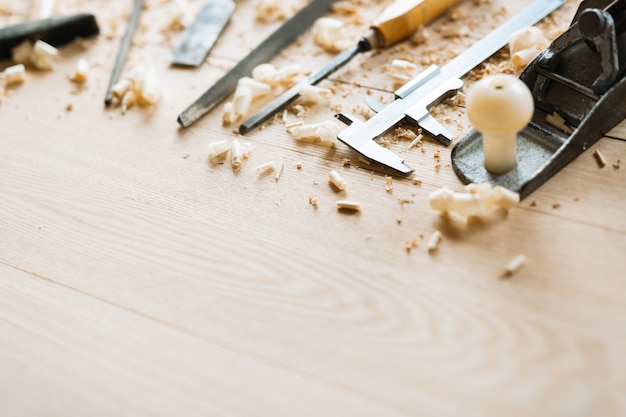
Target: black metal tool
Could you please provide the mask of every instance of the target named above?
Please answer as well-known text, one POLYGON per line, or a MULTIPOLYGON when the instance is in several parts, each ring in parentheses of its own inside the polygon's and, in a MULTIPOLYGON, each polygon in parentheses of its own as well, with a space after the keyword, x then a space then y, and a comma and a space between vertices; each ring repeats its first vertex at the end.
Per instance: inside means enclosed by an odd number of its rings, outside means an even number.
POLYGON ((626 118, 626 6, 626 0, 583 0, 580 5, 577 13, 569 29, 558 38, 547 48, 525 69, 520 78, 533 92, 535 104, 535 113, 530 124, 517 135, 517 163, 514 169, 504 174, 492 174, 484 168, 484 156, 481 134, 474 129, 458 142, 452 150, 452 165, 458 177, 465 183, 479 183, 486 182, 503 186, 520 194, 520 198, 526 197, 595 143, 616 125, 626 118), (549 122, 556 117, 561 123, 549 122))
POLYGON ((136 29, 141 11, 143 7, 143 0, 135 0, 133 8, 125 34, 122 40, 109 82, 106 92, 104 101, 106 106, 110 105, 112 101, 112 88, 118 80, 123 69, 126 58, 131 45, 133 35, 136 29))
POLYGON ((183 127, 188 127, 206 114, 227 97, 234 92, 238 81, 241 77, 251 74, 253 68, 258 65, 269 61, 309 28, 316 19, 329 11, 330 7, 336 0, 312 0, 279 28, 255 48, 232 69, 178 116, 177 121, 183 127))
POLYGON ((57 47, 62 46, 71 42, 78 38, 88 38, 99 34, 99 28, 95 18, 92 14, 81 13, 67 16, 57 16, 49 18, 29 21, 12 26, 0 29, 0 59, 10 59, 12 56, 12 49, 26 40, 41 40, 53 46, 57 47))

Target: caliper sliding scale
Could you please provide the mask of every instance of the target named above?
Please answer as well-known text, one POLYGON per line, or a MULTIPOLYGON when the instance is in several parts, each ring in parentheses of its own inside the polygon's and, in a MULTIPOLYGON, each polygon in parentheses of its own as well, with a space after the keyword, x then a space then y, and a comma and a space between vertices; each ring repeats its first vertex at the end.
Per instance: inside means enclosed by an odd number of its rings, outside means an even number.
POLYGON ((492 174, 485 170, 482 135, 474 129, 457 143, 452 152, 452 165, 458 177, 465 183, 478 183, 487 182, 519 192, 521 198, 526 197, 596 142, 626 117, 626 0, 583 0, 580 5, 570 28, 535 58, 519 77, 533 92, 535 103, 535 113, 530 124, 518 134, 516 167, 510 172, 499 175, 492 174), (556 114, 565 121, 566 132, 545 120, 556 114))
MULTIPOLYGON (((349 126, 338 134, 338 139, 359 153, 370 163, 372 168, 398 175, 406 175, 413 171, 399 156, 378 144, 375 140, 401 122, 405 121, 421 128, 447 147, 452 142, 452 135, 429 113, 429 109, 460 89, 463 85, 461 77, 507 44, 510 36, 518 30, 534 24, 564 3, 567 0, 536 0, 535 2, 498 27, 455 58, 443 67, 432 66, 395 92, 395 100, 386 105, 375 115, 365 122, 343 113, 335 116, 349 126)), ((374 111, 380 110, 371 104, 370 105, 374 111)))

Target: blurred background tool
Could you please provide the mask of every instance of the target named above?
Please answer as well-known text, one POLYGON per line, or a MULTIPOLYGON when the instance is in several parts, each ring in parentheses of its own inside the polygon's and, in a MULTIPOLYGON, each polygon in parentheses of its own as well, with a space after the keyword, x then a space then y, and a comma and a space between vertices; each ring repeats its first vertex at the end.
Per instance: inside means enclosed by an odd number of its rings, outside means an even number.
POLYGON ((432 21, 461 0, 397 0, 381 12, 380 16, 375 20, 370 29, 358 42, 354 47, 345 51, 338 55, 328 64, 317 72, 288 90, 243 123, 239 129, 239 133, 244 135, 262 124, 280 110, 292 102, 298 97, 303 86, 316 84, 347 63, 357 54, 375 49, 388 47, 410 36, 420 27, 432 21))
POLYGON ((253 68, 260 64, 268 62, 303 33, 320 17, 329 11, 330 7, 336 0, 313 0, 300 10, 254 49, 232 69, 178 116, 177 121, 183 127, 188 127, 206 114, 229 95, 233 93, 240 78, 251 74, 253 68))
POLYGON ((40 20, 32 20, 16 25, 0 29, 0 60, 8 59, 12 58, 12 49, 27 39, 38 39, 56 47, 62 46, 71 42, 78 38, 87 38, 99 34, 99 28, 95 18, 92 14, 86 14, 83 13, 65 16, 57 16, 40 20))
POLYGON ((104 102, 106 106, 110 105, 112 101, 112 88, 118 80, 124 65, 132 40, 132 38, 137 26, 140 13, 143 6, 143 0, 135 0, 133 8, 125 34, 122 40, 107 89, 104 102))
POLYGON ((235 8, 235 3, 231 0, 212 0, 204 5, 191 25, 185 30, 176 44, 172 53, 171 59, 171 63, 175 65, 195 67, 201 65, 204 61, 217 40, 220 34, 228 22, 235 8))

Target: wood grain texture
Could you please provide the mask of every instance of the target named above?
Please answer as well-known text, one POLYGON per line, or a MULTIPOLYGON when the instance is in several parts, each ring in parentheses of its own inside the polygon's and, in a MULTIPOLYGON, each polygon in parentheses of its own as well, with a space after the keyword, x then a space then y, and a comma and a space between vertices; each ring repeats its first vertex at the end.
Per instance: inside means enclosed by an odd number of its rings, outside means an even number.
MULTIPOLYGON (((254 149, 240 171, 207 162, 207 142, 236 137, 215 110, 191 129, 178 130, 176 115, 252 46, 256 37, 276 26, 253 23, 253 1, 244 1, 205 66, 188 72, 167 67, 168 41, 159 30, 165 17, 156 2, 150 3, 128 64, 157 64, 165 97, 155 108, 134 108, 122 116, 119 109, 103 109, 103 91, 122 28, 110 40, 102 36, 82 49, 76 44, 65 48, 55 72, 30 72, 27 84, 10 89, 0 105, 0 408, 11 416, 65 415, 414 416, 620 416, 626 414, 626 307, 622 299, 626 289, 626 222, 623 215, 626 167, 612 167, 626 155, 623 123, 596 144, 610 163, 601 169, 588 151, 507 214, 499 211, 474 219, 440 215, 428 208, 427 195, 442 186, 462 187, 451 168, 448 150, 427 138, 423 149, 406 150, 406 141, 391 145, 415 168, 422 185, 394 178, 392 192, 385 191, 385 176, 357 167, 354 156, 339 144, 334 150, 299 143, 288 136, 280 120, 245 138, 254 149), (80 55, 96 63, 86 88, 78 92, 65 78, 80 55), (279 181, 258 175, 254 167, 270 160, 286 165, 279 181), (520 253, 528 255, 528 265, 512 278, 503 279, 504 264, 520 253), (338 213, 334 203, 342 197, 361 201, 361 213, 338 213), (330 169, 337 169, 349 184, 345 192, 336 192, 326 182, 330 169), (427 253, 425 241, 435 229, 444 233, 439 251, 427 253), (435 170, 433 154, 441 151, 441 169, 435 170), (407 252, 404 244, 414 238, 418 246, 407 252), (318 209, 309 204, 310 195, 318 198, 318 209), (351 158, 355 164, 344 168, 342 159, 351 158)), ((366 93, 389 101, 392 87, 383 66, 396 56, 420 57, 445 42, 446 26, 457 25, 486 30, 524 2, 462 2, 457 22, 447 17, 432 26, 431 45, 404 45, 359 58, 322 85, 336 89, 331 107, 359 111, 366 93)), ((310 65, 323 65, 330 56, 317 50, 307 36, 275 60, 278 65, 310 58, 310 65)), ((463 108, 444 108, 440 120, 458 136, 469 127, 463 108)), ((544 28, 566 28, 578 2, 571 0, 544 28)), ((360 31, 380 5, 365 1, 353 19, 360 31)), ((328 120, 334 111, 320 105, 307 109, 305 121, 328 120)), ((106 27, 125 11, 118 3, 103 18, 106 27)), ((16 14, 0 17, 8 22, 19 19, 21 2, 10 2, 16 14)), ((77 8, 81 2, 66 2, 59 8, 77 8)), ((82 2, 96 8, 100 0, 82 2)), ((290 112, 287 122, 299 120, 290 112)))
POLYGON ((7 415, 169 415, 173 414, 196 415, 284 415, 287 409, 303 415, 317 415, 323 408, 327 414, 400 415, 367 401, 332 389, 203 341, 191 334, 167 327, 140 314, 108 304, 94 297, 2 265, 0 319, 2 346, 2 410, 7 415), (300 399, 294 395, 296 390, 301 393, 300 399))

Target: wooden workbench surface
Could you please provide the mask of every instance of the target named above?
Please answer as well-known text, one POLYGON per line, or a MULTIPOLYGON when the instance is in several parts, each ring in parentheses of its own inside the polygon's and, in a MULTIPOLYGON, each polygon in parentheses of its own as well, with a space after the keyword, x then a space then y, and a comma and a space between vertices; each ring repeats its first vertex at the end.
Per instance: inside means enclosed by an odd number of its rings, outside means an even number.
MULTIPOLYGON (((42 72, 29 69, 25 84, 8 88, 0 104, 0 415, 14 416, 626 416, 626 191, 626 165, 626 125, 622 124, 597 143, 608 164, 600 168, 590 149, 508 213, 497 211, 475 219, 437 213, 428 206, 427 195, 443 186, 463 189, 450 164, 450 150, 426 137, 423 149, 404 150, 409 142, 391 144, 415 170, 416 181, 393 178, 393 190, 387 191, 385 176, 342 160, 355 157, 339 142, 334 150, 296 141, 285 132, 285 123, 326 121, 338 110, 365 112, 364 95, 388 101, 393 90, 388 64, 397 57, 423 65, 449 58, 528 3, 521 0, 467 1, 428 28, 426 44, 408 41, 387 50, 359 56, 319 86, 333 89, 332 102, 308 107, 303 116, 292 113, 241 139, 253 149, 240 170, 207 162, 208 142, 235 139, 234 126, 223 126, 221 107, 184 131, 176 122, 177 115, 279 24, 255 22, 253 0, 239 0, 233 19, 200 69, 170 68, 167 58, 179 32, 164 31, 176 2, 148 1, 125 68, 150 64, 157 69, 163 90, 162 100, 154 107, 104 108, 104 93, 132 2, 57 1, 56 13, 94 12, 103 33, 95 39, 63 47, 55 70, 42 72), (80 88, 66 78, 81 56, 93 65, 88 81, 80 88), (271 160, 285 165, 279 180, 258 174, 256 167, 271 160), (502 277, 506 263, 519 254, 527 255, 527 265, 512 277, 502 277), (349 185, 343 193, 331 189, 326 178, 331 168, 339 171, 349 185), (337 199, 359 200, 362 210, 354 215, 336 211, 337 199), (444 234, 439 250, 429 253, 425 243, 436 229, 444 234), (441 152, 441 168, 435 169, 434 152, 441 152)), ((314 45, 309 32, 272 62, 278 67, 296 63, 315 71, 334 56, 314 45)), ((351 16, 335 14, 357 33, 364 30, 382 6, 373 0, 364 0, 351 16)), ((567 28, 579 2, 572 0, 539 25, 551 38, 567 28)), ((438 119, 458 137, 470 129, 463 107, 438 107, 438 119)), ((28 1, 10 0, 1 7, 0 26, 18 23, 28 17, 28 1)), ((505 52, 489 63, 494 69, 510 70, 505 52)), ((189 0, 189 11, 196 12, 204 1, 189 0)), ((280 3, 297 7, 303 2, 285 1, 280 3)))

